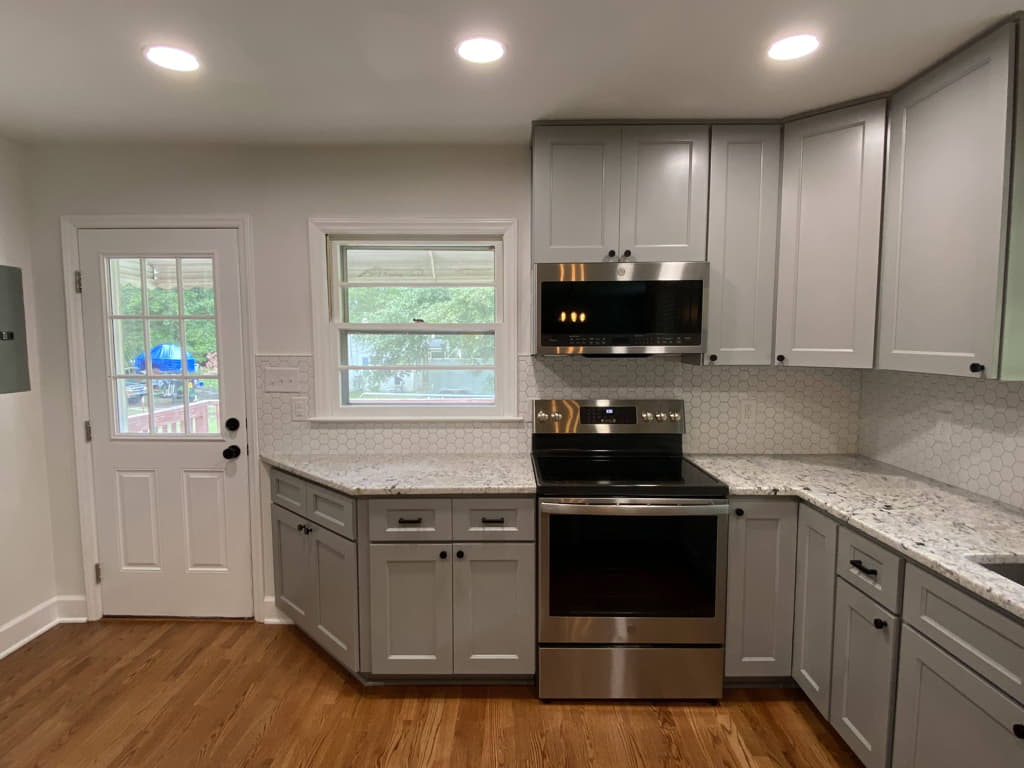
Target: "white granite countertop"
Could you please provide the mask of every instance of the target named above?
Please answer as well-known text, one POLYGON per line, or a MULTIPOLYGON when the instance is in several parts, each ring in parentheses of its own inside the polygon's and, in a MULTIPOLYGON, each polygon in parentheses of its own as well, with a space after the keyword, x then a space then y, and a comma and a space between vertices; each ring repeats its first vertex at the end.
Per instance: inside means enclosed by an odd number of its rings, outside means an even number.
POLYGON ((929 568, 1017 617, 1024 620, 1024 587, 983 568, 978 562, 1003 562, 1024 559, 1024 511, 909 473, 889 465, 856 456, 794 456, 702 455, 687 457, 727 484, 732 495, 773 495, 798 497, 905 555, 907 559, 929 568))
POLYGON ((533 495, 536 489, 530 454, 494 455, 315 455, 283 454, 261 456, 266 463, 349 495, 358 496, 413 495, 533 495))

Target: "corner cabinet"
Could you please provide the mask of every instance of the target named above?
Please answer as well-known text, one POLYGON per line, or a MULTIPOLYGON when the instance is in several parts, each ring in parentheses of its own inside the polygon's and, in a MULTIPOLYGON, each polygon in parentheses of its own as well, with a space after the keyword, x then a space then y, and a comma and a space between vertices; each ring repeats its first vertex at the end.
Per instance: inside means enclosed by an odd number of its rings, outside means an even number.
POLYGON ((776 361, 785 364, 855 368, 869 368, 873 366, 886 117, 886 103, 881 100, 786 124, 784 134, 776 328, 776 361))
POLYGON ((1007 242, 1007 215, 1015 52, 1016 26, 1008 24, 897 92, 892 99, 881 279, 878 368, 966 376, 998 375, 1000 336, 1004 304, 1003 287, 1007 242))
POLYGON ((705 260, 706 252, 708 189, 708 126, 696 125, 652 125, 648 126, 537 126, 533 138, 533 261, 538 262, 583 262, 615 259, 641 261, 705 260))
POLYGON ((741 365, 766 365, 771 363, 775 304, 777 238, 779 209, 780 131, 778 126, 727 126, 712 127, 708 243, 710 282, 708 346, 705 358, 709 363, 741 365))

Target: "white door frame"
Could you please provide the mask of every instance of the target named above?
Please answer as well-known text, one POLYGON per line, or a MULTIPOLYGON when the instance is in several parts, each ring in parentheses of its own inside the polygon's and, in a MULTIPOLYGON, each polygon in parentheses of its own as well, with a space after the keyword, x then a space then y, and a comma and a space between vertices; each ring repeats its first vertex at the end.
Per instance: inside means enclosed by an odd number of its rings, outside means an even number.
POLYGON ((64 288, 68 343, 78 506, 80 520, 84 586, 88 621, 102 618, 102 586, 96 583, 94 568, 99 559, 96 519, 92 447, 85 439, 83 424, 89 418, 88 395, 85 362, 85 343, 81 294, 76 293, 75 274, 79 268, 78 231, 88 229, 234 229, 238 236, 244 390, 247 425, 249 486, 248 495, 254 619, 258 621, 277 618, 268 615, 263 580, 263 536, 260 512, 260 475, 255 383, 254 320, 255 295, 252 250, 252 223, 249 214, 224 215, 70 215, 61 217, 61 230, 64 288))

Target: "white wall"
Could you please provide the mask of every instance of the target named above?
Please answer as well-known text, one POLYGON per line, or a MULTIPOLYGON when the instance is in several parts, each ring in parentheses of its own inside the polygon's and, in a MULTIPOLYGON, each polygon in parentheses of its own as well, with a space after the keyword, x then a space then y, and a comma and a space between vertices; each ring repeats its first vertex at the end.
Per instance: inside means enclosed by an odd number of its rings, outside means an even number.
POLYGON ((31 386, 30 392, 0 394, 0 654, 17 639, 18 627, 3 627, 16 618, 54 597, 55 589, 51 531, 50 496, 48 491, 47 458, 44 447, 43 395, 41 386, 42 372, 38 352, 37 303, 33 301, 33 265, 30 258, 23 149, 0 138, 0 264, 21 267, 25 291, 31 386))
POLYGON ((308 220, 311 216, 416 216, 515 217, 519 220, 520 255, 529 260, 530 155, 527 147, 256 148, 211 146, 103 145, 37 145, 29 151, 30 199, 37 303, 48 310, 40 316, 40 362, 38 380, 42 381, 54 517, 57 584, 60 592, 82 592, 82 569, 77 507, 74 499, 72 433, 58 217, 69 214, 249 214, 253 217, 256 296, 256 353, 264 354, 308 355, 312 348, 309 305, 308 220))

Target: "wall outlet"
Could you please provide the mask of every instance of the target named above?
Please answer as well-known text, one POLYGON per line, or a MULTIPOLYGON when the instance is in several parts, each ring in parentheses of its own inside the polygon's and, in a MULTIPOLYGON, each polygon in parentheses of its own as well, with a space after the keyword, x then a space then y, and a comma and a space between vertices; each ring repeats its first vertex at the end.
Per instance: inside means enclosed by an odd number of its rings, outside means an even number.
POLYGON ((291 399, 291 412, 293 421, 307 420, 309 417, 309 398, 305 396, 298 396, 291 399))
POLYGON ((263 391, 268 392, 291 393, 303 392, 303 388, 300 381, 300 373, 299 368, 269 367, 265 369, 263 391))
POLYGON ((741 414, 741 420, 744 422, 751 423, 755 421, 756 417, 756 404, 755 400, 745 399, 742 401, 741 414))

